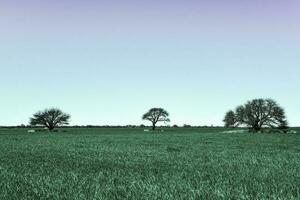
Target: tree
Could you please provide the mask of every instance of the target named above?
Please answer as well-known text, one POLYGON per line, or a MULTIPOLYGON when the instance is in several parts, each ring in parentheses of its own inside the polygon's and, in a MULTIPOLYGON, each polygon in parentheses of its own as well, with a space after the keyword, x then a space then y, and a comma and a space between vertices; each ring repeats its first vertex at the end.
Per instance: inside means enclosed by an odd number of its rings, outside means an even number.
POLYGON ((52 108, 50 109, 45 109, 44 111, 40 111, 34 114, 32 118, 30 118, 30 125, 35 126, 37 126, 38 125, 47 127, 50 131, 54 129, 55 127, 63 125, 69 125, 70 115, 67 114, 62 112, 60 109, 52 108))
POLYGON ((192 126, 188 124, 184 124, 183 127, 184 128, 191 128, 192 126))
POLYGON ((168 122, 170 121, 169 117, 168 119, 169 113, 162 108, 153 108, 148 111, 148 112, 144 114, 142 118, 143 120, 147 120, 151 122, 152 122, 152 130, 154 131, 158 122, 168 122))
POLYGON ((236 125, 236 117, 234 111, 231 110, 227 112, 223 121, 225 123, 225 127, 235 127, 236 125))
POLYGON ((270 128, 287 129, 288 124, 286 118, 284 109, 279 106, 274 100, 270 99, 256 99, 249 101, 243 105, 237 107, 235 112, 228 114, 230 111, 226 114, 225 119, 229 120, 224 120, 225 124, 229 125, 233 125, 232 119, 229 119, 230 115, 234 114, 235 124, 237 126, 242 125, 248 127, 255 132, 261 131, 264 128, 270 128))

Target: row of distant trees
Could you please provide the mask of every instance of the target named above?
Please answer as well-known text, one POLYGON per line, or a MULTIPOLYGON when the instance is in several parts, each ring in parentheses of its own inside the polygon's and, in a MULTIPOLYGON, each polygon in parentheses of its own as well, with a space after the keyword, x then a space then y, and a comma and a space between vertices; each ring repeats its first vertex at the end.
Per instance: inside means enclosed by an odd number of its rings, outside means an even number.
MULTIPOLYGON (((150 128, 148 127, 152 128, 152 125, 147 125, 143 124, 137 125, 131 124, 127 124, 129 125, 63 125, 58 127, 65 128, 150 128)), ((174 124, 172 125, 168 124, 160 124, 155 127, 157 128, 224 128, 224 126, 219 126, 209 125, 211 126, 205 125, 194 125, 186 124, 180 125, 174 124)), ((35 126, 22 124, 21 125, 11 126, 0 126, 0 128, 32 128, 43 127, 45 126, 39 125, 35 126)))
MULTIPOLYGON (((270 128, 287 129, 288 125, 284 109, 277 104, 278 103, 271 99, 256 99, 247 102, 243 105, 239 106, 234 110, 231 110, 227 112, 223 121, 224 121, 226 127, 232 127, 232 128, 241 126, 246 127, 255 132, 261 131, 264 128, 270 128)), ((69 114, 65 113, 59 109, 55 108, 45 109, 44 111, 40 111, 34 114, 30 119, 30 126, 43 126, 49 129, 50 131, 59 126, 63 126, 68 125, 71 117, 69 114)), ((152 108, 142 116, 142 119, 151 122, 152 130, 154 131, 158 123, 163 122, 170 122, 169 113, 165 109, 161 108, 152 108)), ((185 127, 190 127, 189 125, 185 125, 185 127)))
MULTIPOLYGON (((59 109, 55 108, 50 108, 52 109, 45 109, 44 111, 40 111, 34 114, 30 119, 30 125, 33 126, 43 126, 47 128, 51 131, 52 130, 56 127, 61 126, 68 125, 71 117, 69 114, 65 113, 59 109)), ((167 111, 162 108, 153 108, 143 115, 142 119, 150 121, 152 124, 152 130, 154 131, 158 122, 170 122, 170 119, 168 118, 169 114, 167 111)))

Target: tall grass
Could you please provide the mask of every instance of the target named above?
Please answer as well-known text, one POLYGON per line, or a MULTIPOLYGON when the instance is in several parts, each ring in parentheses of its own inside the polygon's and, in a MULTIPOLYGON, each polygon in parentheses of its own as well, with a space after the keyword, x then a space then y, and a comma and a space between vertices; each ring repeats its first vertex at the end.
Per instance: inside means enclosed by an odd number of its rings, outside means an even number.
POLYGON ((300 135, 235 133, 223 134, 221 129, 182 129, 169 129, 164 132, 154 134, 138 129, 68 129, 55 133, 27 133, 25 129, 0 129, 0 199, 52 199, 73 199, 139 199, 238 199, 300 199, 300 135))

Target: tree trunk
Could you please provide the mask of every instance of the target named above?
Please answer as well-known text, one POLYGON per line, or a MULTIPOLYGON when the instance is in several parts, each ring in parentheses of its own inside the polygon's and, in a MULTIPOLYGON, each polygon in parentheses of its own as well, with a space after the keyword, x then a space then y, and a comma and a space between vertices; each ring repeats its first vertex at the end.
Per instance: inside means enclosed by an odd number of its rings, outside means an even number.
POLYGON ((259 132, 261 130, 260 121, 261 120, 255 120, 255 123, 253 127, 254 132, 259 132))
POLYGON ((261 127, 257 126, 255 126, 253 127, 254 133, 256 133, 260 131, 261 131, 261 127))
POLYGON ((155 131, 156 126, 155 125, 157 124, 153 123, 152 127, 152 131, 155 131))

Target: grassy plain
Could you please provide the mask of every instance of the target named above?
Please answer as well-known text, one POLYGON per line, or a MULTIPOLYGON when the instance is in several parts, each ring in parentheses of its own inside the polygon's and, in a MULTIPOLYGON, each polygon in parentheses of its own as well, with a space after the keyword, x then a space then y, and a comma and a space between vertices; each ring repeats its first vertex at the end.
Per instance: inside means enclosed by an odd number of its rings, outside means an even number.
POLYGON ((0 129, 0 199, 17 199, 47 199, 51 200, 60 199, 105 199, 109 200, 118 199, 248 199, 300 199, 300 134, 284 134, 220 133, 224 129, 200 129, 186 128, 169 129, 164 132, 158 133, 145 132, 141 129, 62 129, 56 133, 27 133, 25 129, 0 129))

